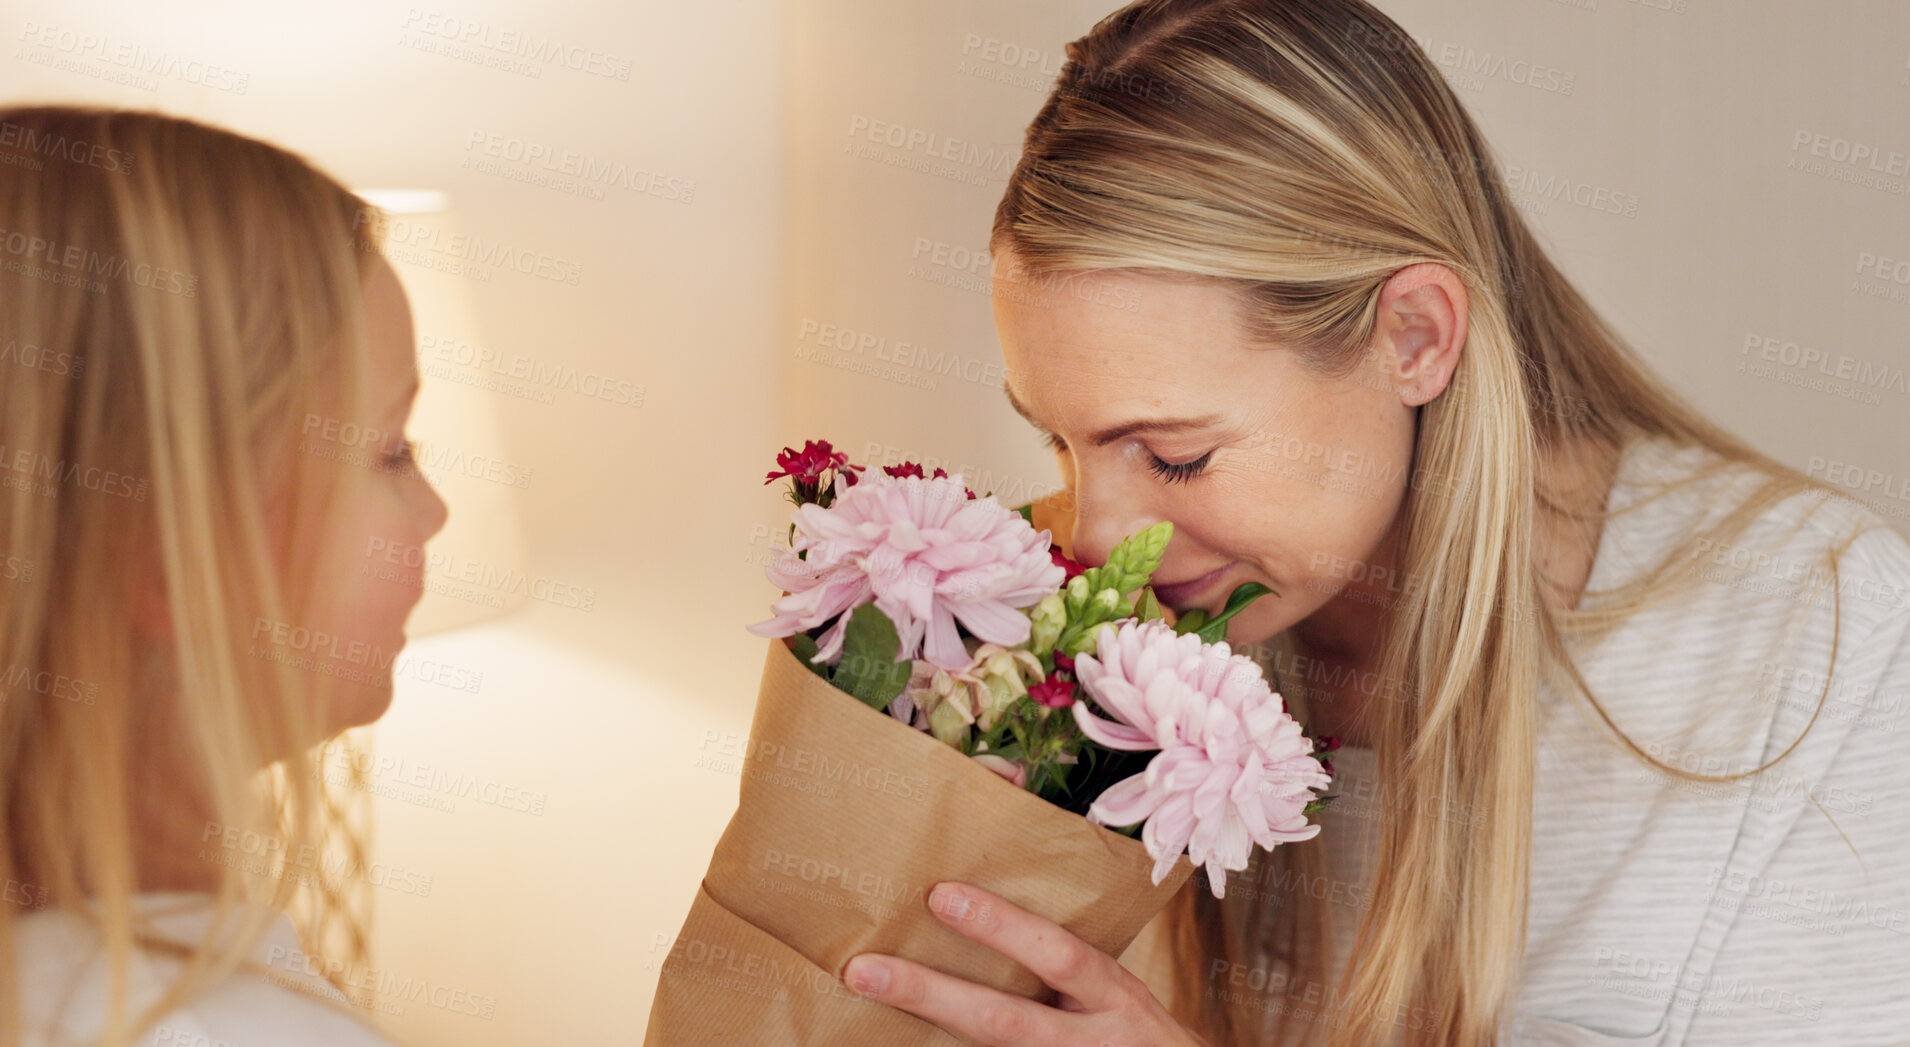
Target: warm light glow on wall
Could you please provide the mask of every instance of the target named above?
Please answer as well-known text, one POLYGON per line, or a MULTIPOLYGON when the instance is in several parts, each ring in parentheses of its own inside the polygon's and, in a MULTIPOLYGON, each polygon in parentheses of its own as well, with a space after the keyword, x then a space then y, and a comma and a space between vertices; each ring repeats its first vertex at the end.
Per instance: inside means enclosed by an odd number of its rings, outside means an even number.
MULTIPOLYGON (((421 384, 409 435, 420 443, 420 466, 451 509, 446 526, 426 547, 427 592, 409 620, 407 632, 412 637, 469 626, 505 615, 532 595, 517 498, 534 474, 505 451, 492 386, 512 379, 487 365, 494 353, 480 334, 471 290, 466 279, 407 259, 402 249, 390 256, 411 303, 421 384)), ((391 233, 399 242, 421 230, 445 243, 462 232, 446 193, 434 190, 360 190, 360 195, 389 214, 391 233)))

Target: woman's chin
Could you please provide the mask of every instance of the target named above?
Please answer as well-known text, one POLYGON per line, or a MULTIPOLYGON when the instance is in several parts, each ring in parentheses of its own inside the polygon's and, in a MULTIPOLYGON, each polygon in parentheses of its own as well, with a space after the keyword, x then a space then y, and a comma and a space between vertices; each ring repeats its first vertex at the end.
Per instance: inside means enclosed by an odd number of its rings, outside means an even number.
POLYGON ((358 682, 341 683, 330 702, 327 737, 376 722, 387 712, 393 700, 395 688, 388 672, 373 680, 358 682))

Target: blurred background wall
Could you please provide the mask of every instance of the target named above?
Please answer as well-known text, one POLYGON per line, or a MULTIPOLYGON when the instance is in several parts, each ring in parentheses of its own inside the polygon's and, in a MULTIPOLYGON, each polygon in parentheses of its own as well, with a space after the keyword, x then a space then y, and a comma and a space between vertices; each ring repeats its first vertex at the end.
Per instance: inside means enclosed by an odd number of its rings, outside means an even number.
MULTIPOLYGON (((488 620, 419 636, 404 655, 394 710, 376 727, 367 790, 377 809, 378 975, 368 983, 383 1021, 418 1044, 609 1043, 640 1038, 655 977, 737 795, 736 763, 762 666, 763 642, 745 632, 777 595, 761 574, 788 524, 780 486, 762 484, 778 447, 824 437, 870 466, 914 458, 1019 504, 1059 486, 1051 457, 1006 406, 987 293, 986 228, 1022 135, 1073 40, 1115 5, 1071 0, 633 2, 246 5, 206 0, 0 0, 0 99, 114 102, 199 117, 296 148, 357 187, 441 191, 454 217, 418 217, 398 264, 406 282, 461 289, 462 320, 419 318, 423 427, 477 394, 495 423, 477 442, 509 468, 480 475, 428 456, 457 515, 516 514, 516 545, 447 557, 416 624, 488 620), (557 42, 565 59, 539 58, 531 41, 557 42)), ((1857 0, 1824 10, 1777 0, 1379 0, 1438 62, 1499 151, 1517 199, 1565 270, 1668 378, 1716 417, 1785 461, 1851 488, 1910 535, 1910 8, 1894 0, 1857 0)))

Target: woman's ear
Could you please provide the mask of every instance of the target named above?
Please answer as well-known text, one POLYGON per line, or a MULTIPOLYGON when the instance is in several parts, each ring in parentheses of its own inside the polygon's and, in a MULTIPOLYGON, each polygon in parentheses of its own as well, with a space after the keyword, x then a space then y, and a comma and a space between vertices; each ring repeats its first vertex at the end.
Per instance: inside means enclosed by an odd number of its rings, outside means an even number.
POLYGON ((1447 388, 1456 370, 1467 334, 1467 295, 1463 283, 1450 268, 1436 263, 1421 263, 1406 267, 1393 275, 1383 288, 1379 299, 1375 338, 1382 358, 1389 370, 1404 404, 1415 408, 1436 398, 1447 388))

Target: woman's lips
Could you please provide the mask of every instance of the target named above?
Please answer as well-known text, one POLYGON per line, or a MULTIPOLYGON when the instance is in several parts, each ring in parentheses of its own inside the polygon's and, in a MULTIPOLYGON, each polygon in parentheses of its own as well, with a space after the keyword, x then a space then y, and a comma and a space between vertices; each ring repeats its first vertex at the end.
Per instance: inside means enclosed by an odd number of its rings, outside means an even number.
POLYGON ((1153 586, 1157 598, 1162 602, 1177 609, 1184 609, 1192 605, 1194 598, 1224 575, 1230 565, 1224 565, 1209 573, 1189 581, 1170 585, 1157 585, 1153 586))

